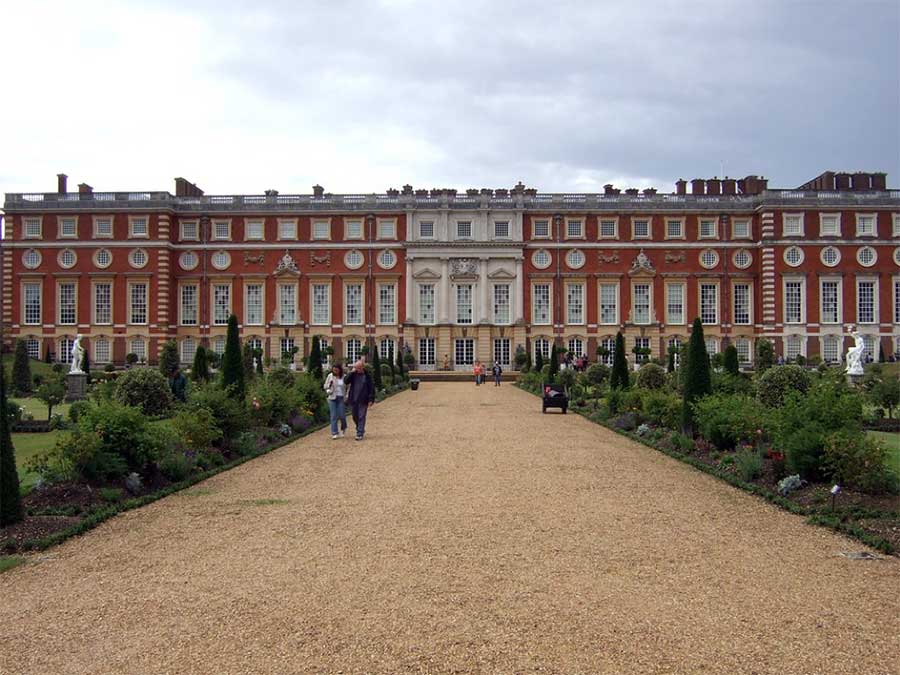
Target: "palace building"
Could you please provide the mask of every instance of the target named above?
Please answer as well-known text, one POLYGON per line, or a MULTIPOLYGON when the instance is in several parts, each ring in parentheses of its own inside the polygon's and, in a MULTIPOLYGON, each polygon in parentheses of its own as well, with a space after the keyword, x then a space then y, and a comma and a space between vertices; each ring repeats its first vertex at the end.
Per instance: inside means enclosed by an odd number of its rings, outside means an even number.
POLYGON ((686 341, 692 320, 700 316, 710 353, 734 343, 745 367, 752 367, 757 339, 767 338, 787 361, 802 355, 839 363, 849 343, 848 327, 859 325, 871 359, 900 352, 900 190, 888 190, 885 173, 825 173, 796 189, 771 189, 764 178, 678 180, 674 193, 607 187, 601 194, 546 194, 520 184, 510 189, 392 189, 383 194, 334 195, 315 185, 312 195, 282 194, 273 189, 259 195, 210 196, 185 179, 175 179, 175 192, 97 192, 84 183, 71 193, 60 173, 56 193, 6 194, 2 259, 4 347, 21 337, 33 357, 67 360, 74 335, 81 334, 93 364, 123 364, 130 353, 153 364, 164 340, 176 339, 183 362, 191 362, 199 344, 223 352, 228 316, 237 315, 243 337, 275 359, 296 348, 299 361, 317 336, 339 361, 356 359, 364 346, 377 347, 383 359, 402 346, 411 350, 420 369, 469 368, 475 359, 510 365, 518 348, 548 355, 553 343, 596 360, 598 347, 611 349, 616 332, 623 331, 630 357, 638 361, 665 356, 669 347, 686 341))

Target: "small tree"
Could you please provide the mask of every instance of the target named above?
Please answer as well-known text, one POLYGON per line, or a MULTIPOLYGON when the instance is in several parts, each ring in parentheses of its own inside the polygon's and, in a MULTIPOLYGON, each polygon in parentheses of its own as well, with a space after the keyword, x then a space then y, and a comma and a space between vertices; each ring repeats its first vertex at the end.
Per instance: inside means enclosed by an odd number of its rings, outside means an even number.
POLYGON ((775 356, 773 344, 769 340, 761 339, 757 343, 757 348, 756 370, 758 374, 761 374, 774 365, 775 356))
POLYGON ((245 343, 243 347, 242 356, 242 363, 244 374, 244 378, 245 382, 251 382, 254 378, 255 374, 254 361, 254 348, 249 343, 245 343))
POLYGON ((879 339, 879 351, 878 362, 881 363, 885 363, 886 360, 885 357, 883 346, 883 341, 879 339))
POLYGON ((192 379, 198 382, 207 382, 210 376, 209 371, 209 366, 207 356, 207 350, 200 344, 196 349, 192 366, 191 373, 192 379))
POLYGON ((551 348, 550 360, 549 377, 550 381, 553 381, 556 377, 559 371, 559 352, 555 344, 551 348))
POLYGON ((230 314, 228 321, 225 350, 222 361, 222 379, 223 385, 226 389, 230 387, 234 396, 240 400, 244 397, 245 389, 244 374, 241 355, 241 345, 238 330, 238 323, 236 315, 230 314))
POLYGON ((373 380, 376 391, 383 389, 382 375, 381 370, 381 362, 378 348, 376 344, 373 351, 372 365, 373 369, 373 380))
POLYGON ((312 338, 312 344, 307 363, 307 372, 315 378, 320 380, 324 377, 322 361, 322 357, 320 340, 320 336, 317 335, 312 338))
POLYGON ((12 391, 14 395, 23 396, 27 396, 32 390, 32 378, 26 344, 24 340, 18 339, 16 343, 12 374, 12 391))
POLYGON ((531 354, 529 351, 525 351, 525 357, 524 364, 522 368, 523 372, 531 372, 533 367, 531 354))
POLYGON ((692 326, 692 330, 688 348, 688 356, 685 368, 684 390, 682 412, 682 426, 686 434, 694 428, 694 412, 693 405, 695 401, 711 393, 712 389, 709 359, 705 344, 702 324, 700 318, 695 318, 692 326))
POLYGON ((678 349, 673 345, 668 348, 667 355, 667 373, 671 373, 675 371, 675 356, 678 349))
POLYGON ((900 405, 900 379, 891 375, 887 375, 874 382, 868 392, 870 400, 876 406, 887 409, 888 413, 888 417, 892 419, 892 412, 894 407, 900 405))
POLYGON ((739 359, 737 349, 733 344, 729 344, 724 353, 724 367, 725 371, 733 375, 739 375, 739 359))
POLYGON ((86 349, 83 354, 82 369, 86 376, 87 383, 91 383, 90 361, 89 350, 86 349))
POLYGON ((405 349, 402 348, 398 345, 396 357, 396 373, 397 379, 394 381, 398 382, 405 378, 405 373, 403 361, 403 357, 405 349))
POLYGON ((52 411, 53 407, 63 402, 65 395, 65 387, 61 379, 52 378, 45 382, 37 389, 36 394, 37 398, 46 404, 48 408, 48 421, 52 416, 52 411))
POLYGON ((628 365, 625 350, 625 343, 623 334, 619 331, 616 336, 613 364, 610 380, 610 387, 613 389, 622 389, 629 387, 629 378, 628 365))
POLYGON ((177 345, 175 340, 168 340, 163 345, 160 353, 159 364, 160 373, 167 379, 171 379, 180 365, 180 360, 177 345))
POLYGON ((7 409, 7 396, 5 375, 2 362, 0 361, 0 418, 0 527, 4 527, 21 521, 24 517, 24 513, 15 458, 14 447, 12 442, 9 417, 6 413, 7 409))
POLYGON ((540 374, 542 373, 544 363, 542 354, 542 350, 538 349, 536 352, 535 359, 534 363, 535 371, 540 374))
POLYGON ((257 375, 262 376, 264 375, 263 360, 263 351, 260 347, 254 350, 253 355, 255 361, 256 373, 257 375))

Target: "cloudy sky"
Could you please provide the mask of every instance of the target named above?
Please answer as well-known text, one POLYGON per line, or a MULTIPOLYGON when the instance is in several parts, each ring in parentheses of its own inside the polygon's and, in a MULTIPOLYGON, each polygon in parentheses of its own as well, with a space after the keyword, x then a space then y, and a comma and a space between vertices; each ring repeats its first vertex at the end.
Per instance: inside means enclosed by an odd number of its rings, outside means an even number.
POLYGON ((900 6, 899 0, 781 0, 516 2, 319 2, 210 0, 29 2, 2 3, 4 103, 0 108, 0 192, 53 191, 58 171, 101 190, 173 190, 173 176, 186 176, 211 194, 260 193, 267 188, 306 193, 318 182, 331 192, 381 192, 390 187, 509 187, 520 180, 543 191, 598 191, 604 183, 671 190, 678 177, 763 174, 778 186, 794 187, 826 170, 887 170, 891 187, 900 185, 900 6))

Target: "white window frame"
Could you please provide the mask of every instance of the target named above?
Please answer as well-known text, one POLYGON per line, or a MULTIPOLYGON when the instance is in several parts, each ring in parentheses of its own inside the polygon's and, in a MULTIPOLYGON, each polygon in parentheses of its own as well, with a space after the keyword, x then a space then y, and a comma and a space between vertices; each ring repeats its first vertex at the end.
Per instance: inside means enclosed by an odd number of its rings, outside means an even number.
POLYGON ((819 213, 819 225, 820 223, 819 233, 819 237, 832 236, 840 237, 842 232, 841 215, 839 212, 828 212, 826 213, 819 213), (826 231, 826 220, 830 220, 833 219, 835 226, 834 231, 826 231))
POLYGON ((265 323, 265 283, 261 280, 244 280, 243 286, 244 290, 244 325, 251 326, 263 326, 265 323), (250 292, 251 288, 259 288, 258 320, 251 316, 250 292))
POLYGON ((436 285, 433 283, 423 283, 418 285, 417 297, 418 307, 418 323, 421 325, 434 325, 436 322, 436 285), (430 318, 426 317, 423 311, 424 306, 422 302, 423 296, 423 290, 430 287, 430 318))
POLYGON ((652 239, 652 217, 633 217, 631 220, 632 240, 652 239), (638 223, 646 223, 647 230, 646 234, 638 234, 637 229, 638 223))
POLYGON ((677 239, 681 240, 685 239, 685 218, 664 218, 665 226, 665 239, 670 240, 677 239), (671 229, 671 225, 677 225, 677 232, 672 233, 671 229))
POLYGON ((531 298, 532 324, 542 326, 553 325, 553 308, 552 303, 553 293, 552 282, 548 281, 543 281, 539 282, 533 282, 531 286, 531 298), (547 316, 546 320, 538 320, 538 299, 537 288, 546 288, 546 312, 547 316))
POLYGON ((736 281, 732 282, 732 319, 735 326, 749 326, 753 325, 754 315, 754 284, 749 280, 745 281, 736 281), (737 287, 746 287, 747 291, 747 309, 746 313, 747 321, 740 321, 737 312, 737 287))
POLYGON ((94 216, 92 220, 92 233, 94 239, 110 239, 114 237, 114 217, 111 215, 107 216, 94 216), (102 222, 109 222, 109 233, 101 233, 99 225, 102 222))
POLYGON ((877 213, 855 213, 856 227, 856 237, 877 237, 878 231, 878 222, 877 213), (866 218, 871 218, 872 224, 872 228, 870 232, 863 232, 861 229, 861 220, 866 218))
POLYGON ((782 320, 785 325, 803 325, 807 323, 806 310, 806 278, 804 277, 787 275, 782 278, 782 320), (799 291, 798 308, 798 314, 796 320, 791 320, 789 316, 788 295, 788 285, 797 284, 799 291))
POLYGON ((310 291, 310 305, 311 309, 310 318, 311 325, 326 326, 331 324, 331 319, 332 303, 331 301, 332 287, 330 283, 314 282, 309 285, 310 291), (316 289, 325 288, 325 303, 324 307, 325 313, 324 318, 321 313, 322 307, 316 303, 316 289))
POLYGON ((800 237, 804 236, 805 232, 804 213, 800 212, 784 212, 782 215, 782 237, 800 237), (793 219, 797 218, 798 231, 794 232, 788 232, 788 219, 793 219))
POLYGON ((232 284, 219 281, 213 281, 210 285, 210 291, 211 299, 210 306, 212 309, 212 325, 217 326, 222 326, 227 325, 228 319, 233 311, 232 284), (227 304, 225 311, 224 319, 219 315, 218 311, 220 307, 216 300, 216 290, 221 288, 227 289, 227 304))
POLYGON ((454 291, 455 319, 454 323, 458 325, 474 325, 476 313, 475 308, 475 288, 474 284, 462 283, 460 284, 455 284, 454 291), (463 316, 459 310, 467 305, 460 303, 461 291, 466 288, 468 289, 468 316, 463 316))
POLYGON ((377 220, 376 240, 395 240, 397 237, 397 226, 396 219, 392 218, 381 218, 377 220), (386 231, 384 230, 390 228, 386 231))
POLYGON ((199 295, 200 291, 198 283, 181 283, 179 286, 178 296, 179 310, 179 325, 186 326, 199 326, 199 295), (185 314, 184 291, 187 288, 193 288, 193 320, 187 319, 185 314))
POLYGON ((667 282, 665 285, 665 300, 666 324, 671 325, 685 325, 687 313, 687 284, 684 282, 667 282), (673 303, 670 290, 674 288, 679 289, 681 295, 680 300, 681 310, 679 319, 673 316, 672 309, 673 303))
POLYGON ((620 325, 620 282, 598 281, 598 325, 620 325), (612 321, 604 321, 603 310, 604 306, 603 299, 603 290, 605 286, 613 289, 613 298, 614 302, 613 313, 614 316, 612 321))
POLYGON ((877 276, 860 275, 856 277, 855 283, 856 301, 856 323, 860 325, 871 326, 877 327, 879 320, 879 280, 877 276), (871 283, 873 288, 872 303, 872 307, 873 321, 862 321, 860 318, 860 289, 862 283, 871 283))
POLYGON ((895 276, 892 280, 893 296, 893 324, 900 324, 900 277, 895 276))
POLYGON ((842 278, 838 276, 824 276, 819 279, 819 320, 822 325, 841 325, 843 322, 842 282, 842 278), (827 282, 836 284, 836 321, 830 321, 825 319, 824 299, 824 286, 827 282))
POLYGON ((180 241, 199 241, 199 230, 200 226, 198 220, 179 220, 179 236, 180 241), (194 233, 192 237, 186 230, 186 228, 193 228, 194 233))
POLYGON ((34 326, 41 326, 43 322, 43 283, 40 281, 24 281, 22 284, 22 311, 21 320, 23 325, 34 326), (37 288, 37 320, 29 320, 28 306, 28 287, 37 288))
POLYGON ((222 219, 218 218, 212 220, 211 227, 211 241, 231 241, 232 237, 232 224, 230 219, 222 219), (222 232, 220 234, 220 228, 223 228, 222 232))
POLYGON ((113 300, 114 284, 112 280, 98 280, 94 279, 92 283, 91 303, 92 307, 92 323, 96 325, 113 325, 114 298, 113 300), (101 321, 99 316, 98 289, 104 286, 108 287, 108 307, 105 308, 107 316, 106 320, 101 321))
POLYGON ((843 341, 842 336, 830 334, 828 335, 822 335, 820 338, 820 346, 822 358, 825 363, 840 363, 842 360, 841 354, 843 341), (826 347, 829 344, 834 345, 834 359, 829 359, 826 347))
POLYGON ((250 219, 245 221, 245 241, 263 241, 265 238, 265 221, 257 219, 250 219), (257 226, 259 229, 258 235, 252 232, 257 226))
POLYGON ((714 240, 719 238, 718 218, 698 218, 698 240, 714 240), (703 233, 703 227, 704 223, 711 223, 712 227, 710 233, 706 234, 703 233))
POLYGON ((455 223, 455 239, 465 241, 474 240, 474 223, 470 220, 457 220, 455 223), (467 224, 468 228, 468 234, 466 235, 461 234, 460 227, 467 224))
POLYGON ((601 240, 605 239, 610 240, 618 238, 618 217, 613 218, 598 218, 598 239, 601 240), (612 223, 613 227, 613 231, 612 234, 603 234, 603 227, 604 223, 612 223))
POLYGON ((365 282, 355 279, 344 282, 344 321, 345 325, 356 326, 362 326, 365 322, 365 282), (355 296, 353 302, 351 302, 351 290, 355 296), (356 316, 351 316, 351 308, 356 316))
POLYGON ((586 314, 585 310, 586 302, 585 284, 582 282, 567 282, 565 286, 566 314, 566 325, 585 325, 586 321, 586 314), (573 316, 572 310, 573 306, 571 292, 577 288, 580 295, 579 303, 574 303, 578 310, 581 317, 573 316))
POLYGON ((360 218, 344 218, 344 238, 347 240, 364 240, 364 221, 360 218), (351 228, 355 229, 358 226, 358 232, 352 232, 351 228))
POLYGON ((497 240, 507 240, 511 239, 512 233, 510 220, 495 220, 493 223, 493 238, 497 240), (505 224, 506 232, 504 235, 498 231, 498 226, 500 226, 505 224))
POLYGON ((735 348, 737 352, 739 365, 752 365, 754 352, 753 341, 747 337, 737 337, 734 341, 735 348))
POLYGON ((141 216, 129 216, 129 239, 149 239, 150 235, 150 219, 149 215, 145 215, 141 216), (144 221, 146 229, 143 234, 135 231, 135 224, 140 221, 144 221))
POLYGON ((789 361, 795 359, 799 356, 806 356, 807 346, 807 340, 804 336, 796 334, 784 335, 784 357, 786 361, 789 361), (798 349, 794 353, 793 345, 797 345, 798 349))
POLYGON ((278 229, 277 232, 277 239, 280 241, 296 241, 298 238, 298 223, 297 219, 290 219, 280 218, 277 222, 278 229))
POLYGON ((731 222, 732 224, 732 230, 731 235, 733 240, 740 240, 751 239, 752 233, 752 228, 751 219, 747 218, 733 218, 731 222), (744 233, 738 233, 738 227, 740 225, 746 228, 744 233))
POLYGON ((149 323, 150 311, 150 282, 145 280, 130 281, 127 285, 127 321, 128 325, 146 325, 149 323), (143 286, 144 292, 143 305, 144 317, 144 321, 134 321, 136 308, 135 301, 135 290, 143 286))
POLYGON ((57 216, 58 234, 58 239, 78 239, 78 216, 57 216), (73 227, 71 233, 64 232, 64 223, 71 223, 73 227))
POLYGON ((500 325, 507 325, 511 323, 511 318, 512 314, 511 307, 511 295, 510 284, 506 283, 494 283, 491 290, 492 306, 492 319, 495 324, 500 325), (501 289, 505 289, 505 317, 497 310, 504 307, 504 303, 498 303, 498 299, 503 300, 502 293, 498 297, 498 293, 501 289))
POLYGON ((295 282, 283 282, 277 284, 277 296, 279 325, 296 325, 299 319, 298 298, 298 284, 295 282), (288 289, 293 299, 289 307, 285 302, 285 293, 288 289))
POLYGON ((585 220, 582 218, 565 218, 565 239, 585 239, 585 220), (577 231, 573 234, 572 229, 573 225, 577 227, 577 231))
POLYGON ((393 282, 389 283, 377 283, 376 290, 376 302, 377 306, 376 325, 396 325, 397 321, 397 284, 393 282), (385 303, 386 297, 381 293, 387 289, 390 289, 390 302, 389 313, 384 310, 388 307, 385 303))
POLYGON ((42 239, 42 217, 37 217, 29 216, 22 219, 22 239, 42 239), (35 225, 37 230, 32 229, 35 225))
POLYGON ((418 222, 418 231, 419 239, 424 240, 432 240, 436 238, 435 220, 424 220, 418 222), (423 231, 423 225, 429 225, 431 230, 431 234, 425 234, 423 231))
POLYGON ((316 218, 311 221, 311 241, 328 241, 332 239, 331 230, 331 220, 329 219, 316 218))
POLYGON ((703 325, 719 325, 720 313, 721 296, 719 283, 715 282, 706 282, 702 281, 697 285, 698 303, 698 314, 703 325), (711 287, 715 289, 715 303, 714 308, 715 316, 713 321, 704 320, 704 306, 703 289, 711 287))
POLYGON ((78 282, 75 280, 66 279, 57 281, 57 322, 59 325, 72 326, 76 326, 78 322, 78 282), (63 321, 62 310, 63 310, 62 301, 62 289, 64 285, 66 286, 70 285, 73 289, 73 300, 72 304, 73 312, 71 321, 63 321))
POLYGON ((900 237, 900 213, 893 213, 892 216, 892 237, 900 237))
POLYGON ((537 219, 531 219, 532 239, 551 239, 551 222, 549 219, 539 218, 537 219), (546 225, 546 234, 538 234, 538 224, 546 225))
POLYGON ((111 359, 111 343, 109 339, 104 336, 97 336, 92 342, 92 358, 94 362, 99 364, 104 363, 109 363, 111 359), (100 345, 104 345, 105 349, 103 350, 105 354, 101 353, 100 345))
MULTIPOLYGON (((650 281, 641 280, 631 282, 631 315, 632 323, 636 325, 651 325, 653 317, 653 304, 654 284, 650 281), (646 300, 646 321, 642 314, 639 321, 638 310, 638 295, 636 289, 646 287, 647 291, 646 300)), ((641 306, 643 309, 643 302, 641 306)))

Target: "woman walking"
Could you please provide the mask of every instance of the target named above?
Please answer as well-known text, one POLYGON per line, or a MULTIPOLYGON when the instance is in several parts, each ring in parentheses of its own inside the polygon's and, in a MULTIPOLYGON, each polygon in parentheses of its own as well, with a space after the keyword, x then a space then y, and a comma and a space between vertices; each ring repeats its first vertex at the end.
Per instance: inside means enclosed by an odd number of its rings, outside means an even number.
POLYGON ((337 439, 343 437, 347 426, 345 410, 345 387, 343 369, 341 365, 335 364, 325 380, 324 387, 327 394, 330 416, 332 439, 337 439), (338 422, 340 422, 340 430, 338 427, 338 422))

